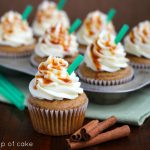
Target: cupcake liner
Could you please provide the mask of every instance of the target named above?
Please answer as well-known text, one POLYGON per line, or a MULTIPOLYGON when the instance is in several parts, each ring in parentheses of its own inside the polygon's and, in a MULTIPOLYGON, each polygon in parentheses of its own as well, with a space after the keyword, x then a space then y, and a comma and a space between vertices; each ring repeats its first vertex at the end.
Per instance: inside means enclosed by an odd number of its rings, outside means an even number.
POLYGON ((130 62, 130 64, 133 68, 140 69, 150 69, 150 64, 143 64, 132 62, 130 62))
POLYGON ((110 86, 123 84, 128 82, 131 81, 134 75, 134 73, 133 68, 131 74, 130 75, 126 77, 121 79, 111 80, 98 80, 90 78, 85 77, 80 73, 79 68, 77 72, 77 73, 81 80, 87 83, 95 85, 110 86))
POLYGON ((6 57, 4 58, 8 57, 7 58, 11 57, 11 58, 24 57, 30 56, 32 53, 32 51, 28 52, 24 52, 18 53, 10 53, 4 52, 0 52, 0 57, 6 57))
POLYGON ((35 54, 32 54, 30 58, 30 62, 32 66, 33 64, 33 66, 38 68, 39 64, 37 61, 35 61, 34 57, 35 59, 35 54))
POLYGON ((28 107, 32 124, 35 130, 40 133, 53 136, 58 136, 67 135, 72 133, 79 129, 82 125, 83 123, 88 102, 85 103, 85 104, 79 107, 74 109, 64 110, 51 110, 37 107, 29 103, 28 102, 28 107))

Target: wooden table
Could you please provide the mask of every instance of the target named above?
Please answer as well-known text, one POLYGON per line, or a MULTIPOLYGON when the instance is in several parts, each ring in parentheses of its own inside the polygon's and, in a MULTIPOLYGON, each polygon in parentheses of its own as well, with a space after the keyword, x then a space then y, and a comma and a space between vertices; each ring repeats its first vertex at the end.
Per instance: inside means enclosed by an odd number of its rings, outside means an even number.
MULTIPOLYGON (((14 107, 6 104, 0 103, 0 150, 65 150, 65 138, 67 138, 67 136, 63 137, 52 137, 39 134, 33 130, 29 117, 28 111, 26 108, 26 110, 22 112, 18 110, 14 107)), ((149 150, 150 148, 150 117, 145 123, 143 126, 139 127, 131 126, 132 133, 131 134, 128 138, 121 139, 105 143, 87 149, 92 150, 149 150)), ((89 118, 84 121, 89 122, 89 118)), ((117 124, 118 127, 121 124, 117 124)))

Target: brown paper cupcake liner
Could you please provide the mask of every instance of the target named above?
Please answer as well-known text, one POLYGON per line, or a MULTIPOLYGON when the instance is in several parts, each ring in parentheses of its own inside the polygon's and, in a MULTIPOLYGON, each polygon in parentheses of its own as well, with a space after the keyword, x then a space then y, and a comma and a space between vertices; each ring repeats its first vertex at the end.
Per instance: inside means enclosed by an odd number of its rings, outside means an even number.
POLYGON ((31 50, 30 52, 26 52, 16 53, 15 52, 11 53, 4 52, 0 52, 0 57, 4 57, 7 58, 11 57, 12 58, 25 57, 30 56, 32 54, 31 50))
POLYGON ((80 79, 85 82, 91 84, 95 85, 110 86, 123 84, 128 82, 132 80, 134 75, 134 73, 133 68, 131 74, 130 75, 126 77, 121 79, 111 80, 98 80, 90 78, 85 77, 80 73, 79 68, 77 72, 77 73, 80 79))
POLYGON ((132 62, 130 62, 130 64, 133 68, 140 69, 150 69, 150 65, 148 64, 143 64, 132 62))
POLYGON ((35 56, 35 54, 32 54, 30 58, 30 61, 31 65, 35 66, 34 67, 38 68, 39 64, 34 58, 35 56))
POLYGON ((83 123, 88 102, 86 102, 86 103, 79 107, 74 109, 64 110, 52 110, 40 108, 28 103, 28 107, 32 124, 35 130, 40 133, 53 136, 58 136, 67 135, 73 133, 81 127, 83 123))

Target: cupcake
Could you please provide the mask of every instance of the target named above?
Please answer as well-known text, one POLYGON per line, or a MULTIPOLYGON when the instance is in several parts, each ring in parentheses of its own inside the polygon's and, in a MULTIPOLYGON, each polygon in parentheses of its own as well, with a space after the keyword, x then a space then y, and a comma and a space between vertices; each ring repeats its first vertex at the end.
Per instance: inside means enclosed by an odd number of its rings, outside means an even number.
POLYGON ((88 99, 84 93, 82 88, 80 86, 79 78, 75 75, 74 71, 70 76, 67 71, 68 63, 64 60, 60 58, 50 56, 46 61, 41 63, 38 68, 38 71, 34 79, 30 83, 29 88, 31 95, 28 100, 28 107, 30 114, 31 120, 34 128, 37 132, 49 135, 55 136, 66 135, 70 134, 74 132, 82 126, 84 120, 85 112, 88 103, 88 99))
POLYGON ((123 47, 121 43, 120 43, 116 45, 114 41, 115 40, 115 36, 111 34, 106 31, 103 31, 94 41, 93 43, 89 45, 85 54, 85 59, 83 64, 79 67, 79 71, 78 72, 81 79, 86 82, 91 84, 100 85, 118 85, 124 83, 125 83, 131 80, 133 76, 133 70, 128 64, 128 59, 124 57, 126 55, 123 47))
POLYGON ((149 21, 145 21, 140 23, 135 27, 134 27, 130 33, 126 37, 124 41, 125 45, 125 48, 127 52, 127 56, 130 60, 132 65, 136 68, 150 68, 150 23, 149 21))
POLYGON ((68 17, 65 11, 62 10, 58 10, 56 4, 54 2, 44 1, 39 5, 36 15, 36 17, 33 23, 33 30, 36 37, 42 36, 45 32, 45 30, 51 26, 52 25, 57 25, 55 24, 60 23, 62 24, 67 28, 69 28, 70 24, 69 18, 68 17))
POLYGON ((23 20, 21 15, 17 12, 11 11, 9 11, 2 16, 0 20, 0 56, 6 56, 4 57, 14 56, 12 57, 24 56, 28 55, 32 53, 34 49, 34 40, 32 30, 29 26, 26 20, 23 20))
POLYGON ((35 48, 35 53, 31 58, 31 62, 34 66, 38 66, 41 62, 45 61, 49 56, 56 56, 62 58, 63 58, 70 63, 72 63, 72 62, 78 54, 78 44, 76 38, 77 37, 73 34, 69 34, 68 30, 62 25, 60 24, 59 24, 51 26, 49 29, 47 29, 45 33, 39 40, 35 48))
POLYGON ((104 29, 113 34, 115 34, 115 30, 113 25, 112 22, 108 23, 107 22, 107 16, 103 13, 99 11, 95 11, 90 13, 89 13, 84 21, 83 25, 82 25, 77 34, 77 39, 80 45, 79 46, 81 53, 84 53, 85 52, 88 45, 92 43, 94 39, 98 36, 101 31, 104 30, 104 29))

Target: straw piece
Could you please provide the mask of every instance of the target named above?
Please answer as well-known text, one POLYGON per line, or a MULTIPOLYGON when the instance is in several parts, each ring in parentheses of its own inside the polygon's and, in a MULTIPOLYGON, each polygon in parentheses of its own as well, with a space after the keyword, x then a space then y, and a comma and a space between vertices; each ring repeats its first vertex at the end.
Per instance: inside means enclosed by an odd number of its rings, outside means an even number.
POLYGON ((67 70, 67 71, 70 76, 75 69, 76 71, 76 68, 80 65, 83 60, 84 57, 82 55, 78 55, 71 65, 69 67, 67 70))
POLYGON ((27 20, 29 16, 32 11, 33 7, 30 5, 28 5, 25 9, 22 15, 22 19, 25 20, 27 20))
POLYGON ((0 78, 0 85, 5 88, 5 90, 9 92, 9 93, 16 101, 20 103, 24 103, 24 97, 20 97, 16 94, 19 94, 15 92, 13 87, 13 90, 11 86, 9 85, 12 83, 8 84, 6 83, 9 81, 4 80, 6 79, 0 78))
POLYGON ((8 87, 9 86, 10 89, 15 93, 17 93, 15 94, 22 98, 24 99, 25 97, 21 90, 16 87, 10 82, 1 74, 0 75, 0 80, 1 80, 5 81, 5 85, 6 83, 8 87))
POLYGON ((112 20, 116 13, 116 10, 113 8, 109 10, 107 17, 107 23, 108 23, 112 20))
POLYGON ((80 26, 82 22, 81 19, 77 18, 71 26, 69 30, 69 32, 70 34, 76 31, 79 26, 80 26))
POLYGON ((129 26, 126 24, 124 24, 120 30, 118 34, 115 39, 115 43, 118 44, 122 39, 129 29, 129 26))
POLYGON ((57 6, 57 9, 62 10, 65 5, 67 0, 60 0, 57 6))
POLYGON ((20 103, 15 100, 14 99, 4 88, 3 89, 1 85, 0 88, 0 94, 2 94, 2 96, 3 96, 13 104, 20 110, 24 110, 24 108, 25 108, 23 104, 20 103))

